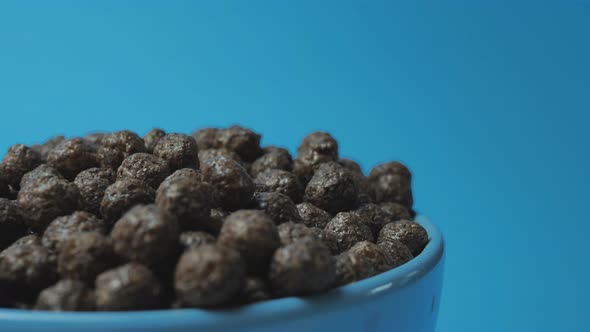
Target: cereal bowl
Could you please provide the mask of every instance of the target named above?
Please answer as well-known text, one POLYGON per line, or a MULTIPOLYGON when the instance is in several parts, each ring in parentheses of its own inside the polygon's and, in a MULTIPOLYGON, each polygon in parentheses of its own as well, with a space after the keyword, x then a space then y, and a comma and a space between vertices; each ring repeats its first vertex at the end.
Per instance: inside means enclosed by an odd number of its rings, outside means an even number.
POLYGON ((429 242, 423 251, 412 260, 396 268, 364 280, 341 287, 320 295, 305 297, 290 297, 256 303, 237 308, 220 310, 182 309, 124 312, 49 312, 12 309, 0 309, 0 330, 15 332, 54 331, 72 332, 127 331, 181 332, 198 331, 213 331, 217 332, 236 331, 366 331, 430 332, 435 330, 443 280, 444 246, 442 235, 436 226, 423 216, 417 216, 416 221, 425 228, 429 236, 429 242))

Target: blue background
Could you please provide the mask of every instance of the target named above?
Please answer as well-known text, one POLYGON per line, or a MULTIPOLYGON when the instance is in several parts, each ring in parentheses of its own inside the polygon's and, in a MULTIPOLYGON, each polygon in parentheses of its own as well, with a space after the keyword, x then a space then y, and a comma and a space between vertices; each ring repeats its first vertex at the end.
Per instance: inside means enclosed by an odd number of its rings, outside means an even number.
POLYGON ((589 196, 590 44, 590 4, 583 1, 480 2, 404 1, 208 1, 2 1, 0 5, 0 151, 16 142, 35 143, 55 134, 80 135, 92 130, 134 129, 142 134, 156 125, 170 131, 189 132, 198 127, 240 123, 264 133, 264 144, 284 144, 293 151, 303 136, 316 129, 329 130, 340 142, 342 155, 359 159, 366 171, 381 161, 399 159, 413 169, 416 206, 441 226, 447 241, 447 265, 438 331, 529 331, 586 330, 590 294, 587 238, 590 228, 586 210, 589 196))

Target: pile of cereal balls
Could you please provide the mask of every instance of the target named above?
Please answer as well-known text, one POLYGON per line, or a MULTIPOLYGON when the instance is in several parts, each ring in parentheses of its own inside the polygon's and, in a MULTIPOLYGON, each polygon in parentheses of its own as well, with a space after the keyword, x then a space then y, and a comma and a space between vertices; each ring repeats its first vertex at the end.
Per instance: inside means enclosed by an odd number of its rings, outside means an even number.
POLYGON ((366 177, 356 162, 340 158, 336 140, 326 132, 314 132, 304 138, 294 159, 286 149, 274 146, 261 147, 259 134, 238 125, 223 129, 205 128, 188 135, 152 129, 143 138, 128 130, 73 138, 55 137, 40 145, 27 146, 19 144, 10 147, 0 166, 0 307, 62 311, 123 311, 189 307, 208 308, 226 308, 280 297, 316 294, 384 272, 405 263, 420 253, 428 242, 427 232, 413 220, 411 174, 399 161, 377 165, 366 177))

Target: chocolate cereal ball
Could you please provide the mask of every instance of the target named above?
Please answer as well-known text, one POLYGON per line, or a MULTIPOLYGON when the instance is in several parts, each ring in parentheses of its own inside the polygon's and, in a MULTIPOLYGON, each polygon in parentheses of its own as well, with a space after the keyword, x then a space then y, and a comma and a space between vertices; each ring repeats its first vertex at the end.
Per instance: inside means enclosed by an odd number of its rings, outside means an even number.
POLYGON ((373 269, 369 275, 363 276, 365 278, 384 272, 392 268, 392 258, 381 247, 374 243, 366 241, 360 241, 348 250, 349 254, 357 256, 361 259, 367 260, 373 269))
POLYGON ((314 231, 309 228, 303 224, 290 222, 286 222, 279 225, 277 228, 282 247, 290 244, 305 237, 313 237, 319 239, 314 231))
POLYGON ((98 148, 101 144, 103 139, 106 135, 106 133, 102 132, 93 132, 84 136, 83 141, 84 139, 85 143, 95 148, 98 148))
POLYGON ((335 275, 336 274, 334 285, 336 287, 341 286, 364 279, 374 274, 375 269, 371 264, 369 260, 365 259, 363 256, 347 250, 336 257, 335 275))
POLYGON ((179 237, 179 230, 176 218, 165 210, 161 209, 155 205, 140 205, 133 208, 123 215, 123 217, 117 221, 112 230, 111 235, 115 252, 119 255, 129 260, 138 262, 150 266, 154 266, 168 258, 176 251, 179 237))
POLYGON ((333 284, 335 277, 335 260, 327 246, 322 242, 312 237, 306 237, 280 248, 273 255, 270 267, 269 278, 273 289, 277 294, 284 295, 301 295, 317 293, 328 289, 333 284))
POLYGON ((175 288, 177 297, 184 306, 197 307, 209 307, 218 305, 229 302, 240 290, 244 281, 245 275, 245 265, 239 253, 225 246, 205 245, 199 247, 188 250, 182 255, 176 267, 175 276, 175 288))
POLYGON ((148 310, 157 308, 161 306, 162 288, 156 276, 146 267, 137 263, 129 263, 119 267, 103 272, 96 278, 95 285, 96 309, 102 311, 148 310))
POLYGON ((219 146, 231 151, 233 151, 239 155, 241 159, 247 162, 254 162, 262 153, 259 143, 260 143, 261 136, 249 129, 238 126, 232 126, 228 128, 220 130, 217 135, 217 139, 219 146))
POLYGON ((26 234, 26 227, 17 205, 15 201, 7 200, 9 199, 0 198, 0 250, 2 250, 12 244, 12 243, 26 234))
POLYGON ((57 217, 70 214, 77 209, 80 196, 78 189, 74 184, 61 178, 53 177, 49 178, 35 180, 24 187, 19 191, 17 198, 17 202, 22 215, 25 217, 25 221, 30 228, 37 232, 42 232, 52 220, 57 217))
POLYGON ((288 196, 296 203, 300 203, 302 199, 304 189, 296 175, 289 172, 277 169, 270 169, 261 173, 260 172, 254 181, 258 192, 277 192, 288 196))
POLYGON ((215 149, 219 148, 218 136, 219 134, 219 129, 215 128, 204 128, 191 133, 196 142, 199 150, 215 149))
POLYGON ((64 279, 53 285, 43 290, 38 296, 35 307, 36 310, 55 311, 94 311, 94 295, 93 291, 80 281, 68 279, 64 279))
POLYGON ((395 222, 384 225, 379 234, 377 242, 382 242, 391 239, 399 240, 405 245, 407 246, 414 256, 417 256, 427 244, 429 240, 426 230, 416 222, 405 220, 395 222))
POLYGON ((116 181, 106 189, 101 203, 100 212, 105 221, 111 225, 118 219, 128 210, 134 206, 140 204, 149 204, 154 202, 155 196, 155 190, 151 187, 144 183, 136 180, 128 179, 116 181))
POLYGON ((37 167, 23 175, 20 182, 20 188, 22 189, 30 185, 35 185, 39 182, 43 182, 47 180, 52 178, 56 178, 64 180, 61 174, 54 168, 46 164, 42 164, 37 167))
POLYGON ((373 203, 375 202, 373 190, 367 177, 360 173, 350 171, 358 189, 357 200, 357 205, 361 205, 366 204, 373 203))
POLYGON ((363 174, 362 170, 359 164, 356 162, 350 159, 342 158, 341 157, 338 161, 339 164, 348 169, 352 172, 354 173, 363 174))
POLYGON ((105 235, 107 231, 107 225, 103 220, 87 212, 81 211, 77 211, 70 215, 59 217, 53 220, 44 231, 42 239, 42 244, 50 250, 59 252, 62 243, 66 240, 72 237, 76 237, 79 232, 97 232, 105 235))
POLYGON ((240 157, 235 152, 231 151, 228 150, 224 148, 219 148, 221 149, 213 149, 199 150, 198 157, 200 164, 201 164, 205 163, 208 159, 220 156, 223 156, 234 160, 240 164, 240 165, 244 166, 244 163, 240 157))
POLYGON ((183 168, 175 171, 164 180, 163 183, 171 180, 177 178, 189 178, 193 179, 197 181, 201 181, 201 175, 200 171, 195 169, 189 168, 183 168))
POLYGON ((192 136, 181 134, 168 134, 160 139, 154 148, 153 152, 155 156, 157 156, 167 161, 170 166, 170 170, 174 171, 183 168, 192 168, 199 169, 198 149, 196 141, 192 136))
POLYGON ((296 158, 293 167, 294 173, 298 175, 304 185, 310 180, 313 175, 314 171, 320 164, 331 161, 338 161, 338 144, 332 136, 324 132, 314 132, 304 138, 298 149, 296 158))
POLYGON ((41 144, 32 145, 31 148, 40 155, 41 159, 45 161, 46 160, 49 153, 54 148, 61 142, 66 138, 62 135, 58 135, 49 139, 45 142, 41 144))
POLYGON ((360 218, 355 213, 349 212, 340 212, 325 226, 325 231, 332 233, 337 239, 340 251, 343 251, 348 249, 358 242, 365 241, 373 242, 374 238, 370 228, 360 220, 360 218))
POLYGON ((177 217, 179 225, 182 230, 202 230, 211 228, 208 226, 211 207, 211 194, 213 190, 210 185, 190 177, 175 177, 177 178, 168 179, 161 184, 157 190, 155 203, 162 209, 167 211, 177 217))
POLYGON ((146 152, 151 153, 153 153, 155 147, 159 140, 167 134, 164 130, 158 128, 154 128, 145 134, 143 138, 145 146, 146 152))
POLYGON ((287 196, 277 192, 261 192, 254 195, 255 206, 257 209, 264 210, 269 217, 277 224, 280 224, 286 222, 301 222, 301 219, 298 213, 296 206, 291 199, 287 196))
POLYGON ((333 255, 336 255, 341 253, 339 246, 338 241, 335 235, 332 233, 316 227, 310 227, 311 232, 328 247, 333 255))
POLYGON ((390 214, 386 213, 379 205, 369 203, 361 206, 353 212, 359 216, 361 221, 368 226, 371 230, 373 234, 374 238, 377 238, 382 227, 386 224, 395 221, 390 214))
POLYGON ((213 244, 216 242, 216 238, 212 235, 208 233, 199 231, 189 231, 181 233, 180 238, 180 244, 184 250, 199 247, 203 245, 209 244, 213 244))
POLYGON ((48 164, 60 172, 63 176, 69 180, 73 180, 79 172, 97 166, 97 162, 96 151, 94 147, 88 144, 81 138, 72 138, 61 142, 48 154, 47 161, 48 164))
POLYGON ((218 244, 235 250, 240 253, 247 264, 248 270, 252 273, 257 273, 266 271, 271 257, 273 253, 280 245, 280 239, 274 222, 263 211, 255 210, 241 210, 231 214, 225 219, 218 238, 218 244))
POLYGON ((103 139, 97 153, 97 159, 102 168, 106 168, 117 169, 125 158, 135 153, 145 152, 145 146, 143 140, 136 134, 127 130, 122 130, 106 135, 103 139))
POLYGON ((114 170, 110 169, 90 168, 79 173, 74 180, 74 184, 78 187, 80 194, 80 208, 85 211, 87 211, 96 215, 100 214, 100 206, 106 190, 111 184, 113 184, 116 178, 116 174, 114 170))
POLYGON ((26 173, 34 169, 42 163, 42 158, 36 151, 22 144, 17 144, 10 147, 4 157, 0 165, 0 177, 9 185, 16 189, 18 189, 21 178, 26 173))
POLYGON ((255 277, 248 277, 245 281, 243 286, 239 293, 239 299, 240 303, 245 304, 258 302, 271 299, 273 298, 272 292, 269 284, 267 280, 261 278, 255 277))
POLYGON ((271 147, 263 148, 264 154, 253 162, 250 170, 253 177, 257 176, 261 173, 267 170, 273 169, 277 169, 287 171, 291 171, 293 167, 293 162, 291 154, 284 148, 275 147, 271 147))
POLYGON ((398 162, 388 162, 377 166, 371 170, 368 179, 374 191, 376 200, 378 202, 396 202, 405 206, 406 208, 411 209, 413 204, 413 197, 411 189, 411 173, 404 165, 398 162))
POLYGON ((411 252, 401 241, 395 239, 389 238, 385 238, 376 244, 390 257, 391 261, 391 268, 394 268, 403 264, 409 261, 414 257, 411 252))
POLYGON ((379 205, 384 214, 385 213, 391 221, 407 220, 411 220, 411 213, 402 205, 398 203, 390 202, 384 202, 379 205))
POLYGON ((358 189, 355 181, 350 171, 334 162, 328 162, 320 165, 305 189, 304 201, 312 204, 332 214, 335 214, 342 211, 348 211, 354 209, 357 199, 358 189))
POLYGON ((117 171, 117 180, 128 179, 132 179, 140 181, 147 184, 153 188, 157 188, 166 177, 170 175, 170 168, 167 161, 163 159, 147 153, 136 153, 124 159, 117 171))
POLYGON ((24 236, 15 241, 11 246, 28 246, 35 245, 42 246, 41 238, 38 236, 34 234, 31 234, 24 236))
POLYGON ((58 273, 64 278, 79 280, 90 284, 94 281, 96 276, 104 271, 117 265, 118 259, 114 253, 111 240, 102 234, 97 232, 82 232, 68 238, 61 243, 58 259, 58 273))
POLYGON ((201 167, 202 177, 204 181, 212 185, 218 196, 219 203, 224 210, 234 211, 249 206, 254 192, 254 185, 252 180, 244 168, 238 164, 235 160, 222 156, 218 156, 205 160, 201 167))
POLYGON ((331 219, 331 215, 325 211, 309 203, 304 202, 296 205, 297 209, 302 221, 306 226, 311 227, 317 227, 323 229, 326 225, 331 219))

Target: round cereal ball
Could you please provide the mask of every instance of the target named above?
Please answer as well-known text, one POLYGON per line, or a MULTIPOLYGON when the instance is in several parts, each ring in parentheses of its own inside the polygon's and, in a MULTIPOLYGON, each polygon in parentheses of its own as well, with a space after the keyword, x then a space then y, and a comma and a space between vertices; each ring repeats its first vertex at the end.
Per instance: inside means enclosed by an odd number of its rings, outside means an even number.
POLYGON ((328 247, 333 255, 336 255, 341 253, 336 236, 332 233, 328 232, 323 229, 322 229, 315 227, 310 227, 311 232, 328 247))
POLYGON ((262 153, 260 146, 260 142, 261 136, 249 129, 238 126, 232 126, 230 127, 219 131, 217 137, 218 144, 222 147, 228 150, 233 151, 239 155, 241 159, 247 162, 254 162, 262 153))
POLYGON ((348 169, 352 172, 354 173, 361 174, 362 176, 363 173, 361 168, 359 164, 356 162, 350 159, 342 158, 341 157, 338 161, 339 164, 348 169))
POLYGON ((357 200, 358 189, 355 181, 350 171, 334 162, 320 164, 320 166, 309 182, 305 190, 304 197, 304 201, 312 204, 334 215, 339 212, 353 210, 355 207, 357 200))
POLYGON ((341 286, 364 279, 374 274, 374 267, 372 266, 370 261, 359 255, 347 250, 336 256, 335 279, 334 286, 341 286))
POLYGON ((115 181, 116 177, 115 171, 111 169, 91 168, 79 173, 74 180, 74 184, 77 186, 80 193, 80 208, 83 210, 97 215, 100 214, 100 206, 106 190, 115 181))
POLYGON ((376 201, 380 203, 383 202, 398 202, 410 210, 413 204, 413 197, 411 187, 411 174, 407 167, 398 162, 389 162, 387 163, 381 164, 372 169, 368 178, 370 184, 375 194, 376 201))
POLYGON ((314 132, 304 138, 298 149, 296 158, 293 167, 293 171, 300 179, 303 184, 307 184, 310 180, 314 173, 314 170, 322 163, 338 160, 338 145, 335 139, 327 133, 323 132, 314 132))
POLYGON ((291 171, 293 167, 293 160, 291 155, 286 149, 277 147, 267 147, 263 149, 264 154, 254 161, 250 169, 252 176, 256 177, 261 173, 267 170, 273 169, 277 169, 287 171, 291 171))
POLYGON ((220 130, 216 128, 204 128, 191 133, 196 142, 199 150, 215 149, 219 148, 218 136, 220 130))
POLYGON ((312 237, 305 237, 301 239, 281 248, 277 249, 272 258, 269 275, 269 279, 273 289, 277 294, 284 295, 303 295, 317 293, 329 289, 335 280, 335 260, 327 246, 322 242, 312 237))
POLYGON ((190 178, 197 181, 201 181, 201 175, 200 171, 195 169, 189 168, 183 168, 175 171, 164 180, 163 183, 170 181, 173 179, 180 178, 190 178))
POLYGON ((379 232, 384 225, 391 222, 396 221, 390 217, 392 216, 385 212, 380 206, 375 204, 369 203, 361 206, 353 212, 359 216, 361 221, 368 226, 371 230, 375 239, 379 234, 379 232))
POLYGON ((17 203, 27 225, 31 229, 37 232, 41 233, 53 219, 60 216, 67 215, 77 210, 80 196, 78 188, 74 184, 63 179, 54 177, 41 180, 34 181, 21 189, 17 196, 17 203))
POLYGON ((167 161, 163 159, 147 153, 136 153, 124 159, 117 171, 117 180, 130 179, 140 181, 147 184, 153 188, 157 188, 163 180, 170 175, 170 168, 167 161))
POLYGON ((373 269, 369 275, 362 276, 365 278, 384 272, 392 268, 393 266, 392 258, 381 247, 374 243, 366 241, 362 241, 357 243, 352 247, 348 250, 350 254, 357 256, 361 259, 367 260, 373 269))
POLYGON ((252 180, 244 168, 238 164, 235 160, 222 156, 206 159, 201 167, 203 181, 212 185, 218 197, 220 206, 225 210, 232 211, 248 207, 250 204, 255 188, 252 180))
POLYGON ((101 144, 103 139, 106 135, 106 133, 102 132, 93 132, 84 136, 83 139, 85 143, 95 148, 95 149, 99 147, 101 144))
POLYGON ((95 232, 81 232, 64 240, 61 244, 57 261, 58 265, 58 273, 64 278, 79 280, 91 284, 95 279, 97 275, 117 265, 118 259, 113 250, 113 246, 110 239, 101 233, 95 232))
POLYGON ((256 277, 249 277, 246 278, 242 288, 239 293, 239 302, 242 304, 246 304, 258 302, 268 300, 274 298, 268 281, 264 279, 256 277))
POLYGON ((282 247, 290 244, 305 237, 309 237, 310 236, 319 239, 314 231, 303 224, 290 222, 285 222, 276 227, 277 229, 282 247))
POLYGON ((199 150, 198 156, 200 164, 204 164, 208 159, 216 157, 223 156, 234 160, 238 163, 244 168, 244 163, 240 157, 234 152, 228 150, 224 148, 220 148, 218 149, 213 149, 199 150))
POLYGON ((295 174, 285 171, 277 169, 270 169, 261 173, 260 172, 254 181, 258 192, 277 192, 286 195, 291 198, 293 202, 300 203, 302 199, 304 189, 298 178, 295 174))
POLYGON ((340 212, 325 226, 325 231, 332 233, 337 240, 340 251, 343 251, 348 249, 358 242, 365 241, 373 242, 374 238, 370 228, 360 220, 360 218, 355 213, 349 212, 340 212))
POLYGON ((168 258, 176 251, 179 237, 179 230, 176 218, 165 210, 161 209, 155 205, 140 205, 133 208, 123 215, 115 224, 112 230, 111 235, 115 252, 119 255, 129 260, 138 262, 150 266, 154 266, 168 258))
POLYGON ((264 272, 267 271, 269 262, 273 253, 280 245, 280 240, 277 229, 273 221, 263 211, 255 210, 240 210, 229 215, 225 220, 218 236, 218 244, 235 250, 240 253, 247 264, 248 270, 252 273, 264 272))
POLYGON ((323 229, 326 225, 332 218, 330 214, 323 210, 309 203, 304 202, 296 205, 297 209, 302 221, 306 226, 311 227, 315 227, 323 229))
POLYGON ((66 240, 72 237, 76 237, 79 232, 97 232, 105 235, 107 231, 107 226, 105 222, 94 215, 83 211, 77 211, 72 214, 65 216, 59 217, 53 220, 44 231, 42 239, 42 244, 47 248, 55 252, 59 252, 62 243, 66 240))
POLYGON ((375 202, 373 190, 369 182, 368 178, 361 173, 351 172, 355 181, 357 188, 358 188, 357 201, 356 205, 370 204, 375 202))
POLYGON ((94 147, 88 144, 81 138, 72 138, 61 142, 48 154, 47 161, 48 165, 52 166, 62 174, 66 179, 73 180, 77 174, 84 170, 97 166, 97 162, 96 151, 94 147))
POLYGON ((42 158, 36 151, 22 144, 11 145, 0 164, 0 175, 7 184, 17 189, 21 179, 24 174, 34 169, 42 163, 42 158))
POLYGON ((102 168, 106 168, 117 169, 123 161, 126 158, 134 153, 145 152, 145 146, 143 140, 137 134, 127 130, 122 130, 105 135, 97 152, 97 160, 102 168))
POLYGON ((35 305, 35 310, 56 311, 94 311, 94 292, 82 282, 77 280, 64 279, 40 292, 35 305))
POLYGON ((10 245, 13 246, 28 246, 35 245, 42 246, 41 238, 38 236, 34 234, 30 234, 20 238, 10 245))
POLYGON ((387 218, 393 222, 401 220, 411 220, 411 213, 402 205, 398 203, 390 202, 384 202, 379 205, 384 213, 388 216, 387 218))
POLYGON ((414 256, 417 256, 427 244, 429 240, 427 232, 422 226, 415 222, 406 220, 402 220, 400 221, 394 222, 384 225, 379 234, 377 241, 378 243, 390 239, 398 240, 408 247, 414 256))
POLYGON ((55 178, 59 179, 64 180, 61 174, 54 168, 46 164, 42 164, 23 175, 20 182, 20 187, 21 189, 25 188, 30 185, 34 186, 39 182, 43 182, 47 180, 55 178))
POLYGON ((176 216, 179 225, 182 230, 199 230, 209 229, 209 218, 211 207, 210 197, 213 189, 210 185, 189 177, 175 177, 177 178, 168 179, 161 184, 157 190, 155 202, 162 209, 176 216))
POLYGON ((180 238, 180 243, 181 247, 185 250, 202 246, 208 244, 213 244, 216 242, 216 238, 212 235, 208 233, 199 231, 189 231, 181 233, 180 238))
POLYGON ((192 136, 181 134, 168 134, 161 138, 155 146, 153 151, 154 155, 159 157, 167 161, 172 171, 173 171, 183 168, 199 168, 198 149, 197 143, 192 136))
POLYGON ((177 297, 184 306, 197 307, 211 307, 229 302, 241 290, 245 277, 245 265, 240 255, 235 251, 227 247, 212 245, 203 245, 187 251, 182 255, 176 267, 175 276, 175 288, 177 297))
POLYGON ((32 145, 31 148, 32 149, 40 155, 41 159, 45 161, 50 151, 58 145, 61 141, 65 140, 65 137, 62 135, 58 135, 49 139, 45 142, 41 144, 32 145))
POLYGON ((395 239, 387 238, 388 239, 383 239, 379 242, 377 244, 382 250, 384 252, 390 257, 391 261, 391 268, 394 268, 403 264, 409 261, 414 258, 410 250, 400 241, 395 239))
POLYGON ((101 203, 100 212, 104 220, 110 225, 111 225, 127 211, 135 205, 153 203, 155 199, 155 190, 147 184, 136 180, 128 179, 118 180, 111 185, 106 189, 101 203))
POLYGON ((145 134, 143 138, 145 145, 146 152, 151 153, 153 153, 155 147, 159 140, 167 134, 164 130, 158 128, 154 128, 145 134))
POLYGON ((129 263, 119 267, 103 272, 96 278, 95 285, 96 309, 100 311, 116 311, 147 310, 160 308, 162 299, 162 288, 156 276, 146 267, 137 263, 129 263))
POLYGON ((277 192, 259 192, 254 195, 255 206, 257 209, 264 210, 269 217, 277 224, 280 224, 286 222, 301 222, 301 219, 298 213, 296 206, 291 199, 287 196, 277 192))
POLYGON ((0 251, 7 247, 26 234, 27 229, 17 205, 15 201, 7 200, 9 199, 0 198, 0 251))

